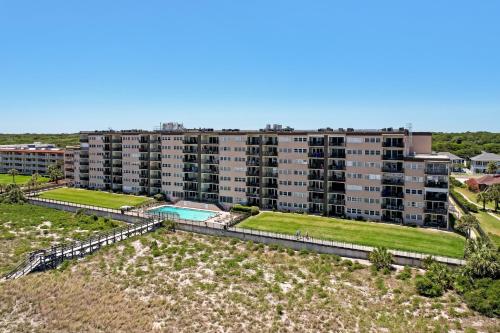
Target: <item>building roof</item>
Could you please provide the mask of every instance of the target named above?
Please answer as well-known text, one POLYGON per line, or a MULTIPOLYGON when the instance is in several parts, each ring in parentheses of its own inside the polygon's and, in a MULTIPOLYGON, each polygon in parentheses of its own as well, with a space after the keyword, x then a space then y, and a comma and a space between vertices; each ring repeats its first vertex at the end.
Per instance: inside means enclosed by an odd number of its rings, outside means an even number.
POLYGON ((64 152, 63 150, 58 148, 42 149, 16 149, 0 148, 0 152, 4 153, 7 152, 11 152, 25 154, 35 153, 54 154, 63 154, 64 152))
POLYGON ((475 179, 476 182, 480 185, 484 185, 489 186, 497 184, 500 184, 500 175, 486 175, 475 179))
POLYGON ((462 160, 464 159, 460 157, 449 152, 439 152, 436 154, 441 155, 445 155, 449 157, 451 161, 452 160, 462 160))
POLYGON ((450 158, 449 157, 445 155, 433 154, 416 154, 409 156, 405 157, 405 160, 414 161, 424 161, 422 160, 428 161, 445 162, 449 162, 450 158))
POLYGON ((483 151, 482 153, 478 155, 471 158, 472 161, 500 161, 500 155, 499 155, 492 153, 485 152, 483 151))

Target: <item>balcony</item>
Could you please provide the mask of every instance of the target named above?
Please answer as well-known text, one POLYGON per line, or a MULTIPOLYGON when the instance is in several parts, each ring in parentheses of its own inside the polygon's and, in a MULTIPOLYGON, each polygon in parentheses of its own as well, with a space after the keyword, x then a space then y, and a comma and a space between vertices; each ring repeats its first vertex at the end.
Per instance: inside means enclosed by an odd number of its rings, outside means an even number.
POLYGON ((343 164, 332 164, 328 165, 328 170, 345 170, 345 165, 343 164))
POLYGON ((324 188, 313 185, 310 185, 307 187, 308 191, 313 192, 324 192, 324 188))
POLYGON ((428 201, 433 201, 446 202, 448 201, 448 197, 447 194, 443 193, 431 193, 427 192, 425 196, 425 200, 428 201))
POLYGON ((328 192, 333 193, 345 193, 345 184, 341 183, 333 183, 328 186, 328 192))
POLYGON ((382 204, 382 209, 389 210, 404 211, 404 206, 402 205, 385 204, 384 204, 382 204))
POLYGON ((404 159, 404 155, 402 154, 383 154, 382 156, 382 160, 402 160, 404 159))
POLYGON ((382 216, 381 220, 384 222, 397 223, 401 224, 403 222, 403 218, 401 217, 382 216))
POLYGON ((194 186, 186 184, 183 186, 183 190, 186 191, 188 191, 197 192, 198 190, 197 186, 194 186))
POLYGON ((313 160, 309 162, 309 169, 313 169, 324 170, 324 163, 316 163, 320 161, 318 161, 313 160))
POLYGON ((214 155, 220 154, 219 153, 218 149, 207 148, 203 148, 202 150, 201 148, 201 154, 214 155))
POLYGON ((260 138, 250 138, 252 139, 248 139, 246 143, 248 145, 258 145, 256 146, 260 145, 260 138))
POLYGON ((335 146, 340 147, 344 147, 345 145, 345 143, 343 139, 341 140, 337 140, 330 138, 329 141, 329 146, 332 147, 332 146, 335 147, 335 146))
POLYGON ((276 167, 278 166, 278 162, 276 161, 266 161, 261 164, 265 167, 276 167))
POLYGON ((198 182, 198 178, 196 177, 190 177, 186 175, 186 176, 183 177, 183 181, 188 182, 198 182))
POLYGON ((400 186, 404 186, 404 179, 402 178, 383 178, 382 180, 382 184, 385 185, 391 185, 400 186))
POLYGON ((263 145, 272 146, 274 146, 278 145, 278 141, 277 138, 268 138, 263 141, 263 145))
POLYGON ((258 169, 257 170, 247 169, 246 175, 252 177, 259 177, 260 173, 258 169))
POLYGON ((251 181, 247 181, 246 184, 246 186, 253 187, 260 187, 260 183, 259 182, 251 181))
POLYGON ((271 178, 277 178, 278 176, 279 175, 275 172, 268 171, 264 171, 262 175, 262 177, 271 178))
POLYGON ((276 183, 263 183, 263 187, 266 188, 278 188, 278 184, 276 183))
POLYGON ((446 208, 440 207, 426 207, 428 208, 424 208, 424 213, 435 214, 442 215, 446 215, 448 214, 448 210, 446 208))
POLYGON ((262 152, 262 155, 265 156, 278 156, 278 154, 277 150, 267 150, 266 152, 266 150, 262 152))
POLYGON ((395 167, 383 166, 382 168, 382 172, 391 173, 404 173, 404 168, 402 167, 395 167))
POLYGON ((267 194, 263 194, 263 198, 268 199, 277 199, 278 197, 278 195, 273 193, 265 193, 267 194))
POLYGON ((197 138, 186 138, 188 139, 184 139, 183 143, 186 145, 197 145, 198 143, 198 142, 197 138))
POLYGON ((204 159, 206 160, 202 160, 202 164, 211 164, 215 165, 219 164, 219 160, 211 159, 204 159))
POLYGON ((332 152, 329 154, 329 158, 335 158, 344 159, 346 157, 345 152, 332 152))
POLYGON ((247 160, 246 163, 247 166, 258 166, 260 165, 260 161, 258 160, 247 160))
POLYGON ((332 175, 328 177, 328 181, 337 182, 345 182, 345 177, 332 175))
POLYGON ((183 170, 183 172, 194 173, 198 173, 199 168, 198 170, 198 168, 188 167, 184 167, 183 170))
POLYGON ((394 141, 388 140, 382 142, 382 147, 384 147, 391 148, 389 147, 398 148, 404 148, 404 142, 401 140, 394 141))
POLYGON ((328 202, 328 204, 337 205, 345 205, 345 200, 335 199, 329 199, 328 202))
POLYGON ((259 193, 255 192, 248 192, 247 191, 246 196, 255 198, 259 198, 260 197, 259 193))
POLYGON ((324 198, 309 198, 309 202, 312 203, 323 204, 325 200, 324 198))
POLYGON ((204 168, 206 169, 203 169, 202 168, 201 173, 210 174, 218 174, 218 170, 216 169, 204 168))
POLYGON ((311 139, 313 140, 309 140, 309 146, 324 146, 325 144, 324 139, 311 139))
POLYGON ((260 150, 258 149, 249 149, 251 150, 246 150, 246 155, 258 155, 260 154, 260 150))
POLYGON ((197 154, 198 152, 199 151, 195 148, 191 147, 186 147, 183 149, 183 153, 186 154, 197 154))
POLYGON ((203 178, 202 180, 202 183, 211 184, 219 184, 219 179, 215 177, 211 177, 207 178, 203 178))
POLYGON ((382 197, 402 198, 404 198, 404 192, 394 191, 390 191, 384 190, 386 191, 382 191, 382 197))
POLYGON ((428 181, 426 182, 425 183, 425 187, 434 188, 448 188, 448 182, 442 182, 428 181))
POLYGON ((310 152, 308 155, 309 158, 318 158, 323 159, 325 156, 324 152, 310 152))
POLYGON ((425 171, 426 174, 433 175, 448 175, 448 169, 446 168, 426 168, 425 171))
POLYGON ((313 180, 324 181, 324 175, 320 174, 311 174, 309 175, 308 176, 308 180, 313 180))

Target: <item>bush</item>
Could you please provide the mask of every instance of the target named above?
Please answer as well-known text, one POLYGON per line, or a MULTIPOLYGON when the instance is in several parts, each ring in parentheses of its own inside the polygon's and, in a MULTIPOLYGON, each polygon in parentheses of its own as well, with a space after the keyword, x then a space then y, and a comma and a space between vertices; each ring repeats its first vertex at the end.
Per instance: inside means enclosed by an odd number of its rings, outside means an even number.
POLYGON ((450 177, 450 183, 451 187, 455 187, 464 188, 465 186, 464 184, 457 180, 453 177, 450 177))
POLYGON ((255 206, 247 206, 236 204, 238 205, 234 205, 231 209, 231 211, 238 212, 248 213, 252 215, 257 215, 259 212, 259 207, 255 206))
POLYGON ((429 297, 436 297, 440 296, 444 293, 444 289, 442 285, 438 282, 433 280, 429 277, 425 275, 420 275, 415 278, 415 284, 418 294, 429 297))
POLYGON ((388 252, 387 248, 382 247, 378 247, 372 251, 369 255, 368 257, 371 263, 372 263, 376 270, 390 270, 392 267, 392 260, 393 262, 392 254, 388 252))
POLYGON ((475 281, 471 289, 464 293, 464 300, 470 308, 490 317, 500 317, 500 280, 484 279, 480 279, 475 281))
POLYGON ((164 201, 165 197, 164 194, 158 193, 159 194, 155 194, 153 197, 156 201, 161 202, 159 201, 164 201))
POLYGON ((403 270, 396 276, 397 279, 402 280, 407 280, 411 278, 412 277, 412 273, 410 268, 409 266, 405 266, 403 270))
POLYGON ((450 188, 450 193, 455 201, 459 204, 460 207, 467 211, 477 213, 478 209, 476 205, 469 202, 459 193, 454 190, 453 188, 450 188))

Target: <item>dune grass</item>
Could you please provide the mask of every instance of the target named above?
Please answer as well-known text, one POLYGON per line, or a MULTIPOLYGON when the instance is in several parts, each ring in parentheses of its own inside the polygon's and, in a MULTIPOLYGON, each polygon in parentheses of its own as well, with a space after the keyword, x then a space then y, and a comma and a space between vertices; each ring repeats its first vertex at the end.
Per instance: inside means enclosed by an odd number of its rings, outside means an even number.
POLYGON ((47 191, 40 194, 39 197, 43 198, 82 204, 114 209, 118 209, 123 206, 138 206, 153 199, 147 197, 112 193, 99 191, 70 188, 59 188, 53 190, 47 191))
POLYGON ((393 249, 445 256, 459 258, 463 257, 465 240, 462 236, 449 232, 379 223, 365 222, 296 214, 264 212, 240 223, 238 227, 247 228, 294 235, 298 229, 304 236, 307 232, 311 237, 370 246, 382 246, 393 249))

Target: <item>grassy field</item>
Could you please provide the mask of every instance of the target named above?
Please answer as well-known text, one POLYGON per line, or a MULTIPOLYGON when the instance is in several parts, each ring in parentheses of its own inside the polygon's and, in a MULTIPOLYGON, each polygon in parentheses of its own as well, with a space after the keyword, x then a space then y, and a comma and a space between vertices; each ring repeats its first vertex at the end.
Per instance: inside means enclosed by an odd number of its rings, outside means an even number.
POLYGON ((57 146, 63 148, 68 145, 75 145, 79 143, 79 134, 37 134, 28 133, 24 134, 0 134, 0 145, 13 144, 18 144, 38 142, 55 144, 57 146))
POLYGON ((444 296, 431 299, 416 295, 413 278, 402 280, 396 278, 398 273, 387 275, 373 272, 365 266, 336 256, 299 252, 223 238, 179 232, 170 233, 160 230, 104 248, 93 255, 61 267, 57 270, 43 272, 0 284, 0 327, 7 332, 153 332, 320 332, 499 332, 500 320, 479 315, 469 309, 455 292, 448 292, 444 296))
MULTIPOLYGON (((18 175, 16 176, 15 177, 15 183, 19 185, 23 185, 27 183, 31 178, 31 176, 23 175, 18 175)), ((4 185, 13 183, 12 182, 12 176, 11 176, 7 174, 0 174, 0 184, 4 184, 4 185)), ((48 182, 50 178, 43 177, 39 177, 38 181, 42 183, 48 182)))
POLYGON ((493 242, 498 246, 500 246, 500 220, 499 220, 485 212, 480 212, 476 214, 474 214, 478 219, 480 224, 483 229, 488 235, 493 242))
POLYGON ((465 239, 456 234, 428 229, 423 229, 378 223, 362 222, 314 216, 309 216, 294 214, 264 212, 239 223, 238 227, 290 234, 294 234, 299 229, 303 235, 307 233, 312 237, 371 246, 383 246, 388 248, 460 258, 463 254, 465 239))
POLYGON ((82 239, 93 233, 110 229, 121 225, 123 223, 101 218, 95 219, 89 216, 77 215, 61 211, 27 204, 19 205, 14 205, 0 204, 0 275, 14 268, 16 264, 22 260, 28 252, 35 250, 49 247, 54 244, 71 240, 82 239))
MULTIPOLYGON (((479 202, 476 200, 477 194, 470 191, 466 188, 463 188, 455 187, 455 190, 460 193, 464 195, 470 200, 474 203, 480 206, 482 210, 483 205, 482 202, 479 202)), ((490 202, 486 204, 486 208, 494 209, 494 203, 492 202, 490 202)))
POLYGON ((118 209, 122 206, 137 206, 153 199, 142 196, 137 196, 97 191, 71 188, 59 188, 53 190, 47 191, 40 194, 40 197, 50 199, 95 206, 107 208, 118 209))

